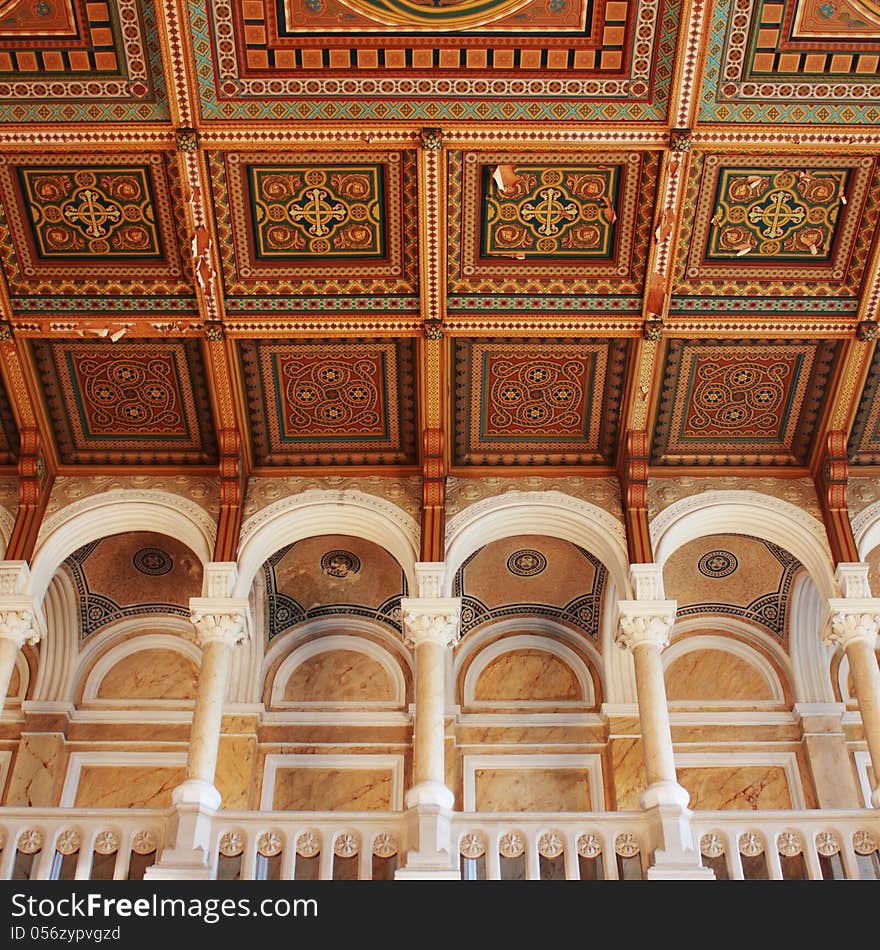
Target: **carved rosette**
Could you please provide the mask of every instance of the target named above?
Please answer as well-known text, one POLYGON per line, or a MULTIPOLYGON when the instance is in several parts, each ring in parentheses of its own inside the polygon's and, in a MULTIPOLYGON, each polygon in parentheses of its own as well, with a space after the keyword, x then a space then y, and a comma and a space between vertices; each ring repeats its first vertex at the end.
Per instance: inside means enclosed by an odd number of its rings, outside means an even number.
POLYGON ((602 846, 601 841, 597 835, 589 833, 580 835, 577 841, 577 848, 579 855, 585 858, 592 859, 598 857, 602 851, 602 846))
POLYGON ((261 834, 258 839, 257 846, 257 850, 259 854, 265 857, 272 857, 278 854, 282 851, 283 843, 281 838, 275 831, 269 831, 261 834))
POLYGON ((132 849, 135 853, 143 855, 154 852, 158 846, 158 837, 154 831, 146 829, 138 832, 134 837, 132 841, 132 849))
POLYGON ((79 831, 74 829, 66 829, 60 833, 56 842, 56 850, 63 855, 69 855, 79 851, 81 844, 81 835, 79 831))
POLYGON ((306 858, 312 858, 321 852, 321 838, 319 833, 312 831, 302 833, 297 837, 296 850, 299 855, 306 858))
POLYGON ((234 645, 246 639, 247 634, 246 611, 242 608, 214 611, 200 608, 192 612, 191 621, 195 627, 199 644, 204 648, 209 642, 219 641, 234 645))
POLYGON ((724 854, 725 850, 724 842, 720 836, 714 833, 709 833, 702 836, 700 840, 700 850, 703 855, 710 858, 716 858, 724 854))
POLYGON ((118 833, 114 831, 104 831, 99 833, 95 839, 94 846, 94 851, 100 854, 105 855, 113 853, 118 850, 120 842, 120 837, 118 833))
POLYGON ((817 850, 820 855, 827 857, 834 855, 840 851, 840 842, 836 834, 831 832, 821 832, 816 835, 815 841, 817 850))
POLYGON ((502 835, 499 841, 499 851, 502 856, 509 858, 516 858, 523 854, 525 850, 525 840, 521 834, 517 832, 509 832, 502 835))
POLYGON ((36 623, 34 611, 28 607, 18 609, 0 609, 0 638, 12 640, 20 650, 25 644, 36 645, 40 640, 42 635, 36 623))
POLYGON ((640 851, 640 846, 638 841, 632 833, 627 832, 618 834, 615 840, 615 850, 618 855, 627 858, 637 855, 640 851))
POLYGON ((742 834, 738 841, 738 845, 740 853, 749 857, 754 857, 764 852, 764 843, 762 838, 759 834, 752 832, 742 834))
POLYGON ((541 856, 550 859, 555 858, 562 854, 564 850, 564 842, 562 837, 557 832, 551 831, 542 834, 538 840, 538 851, 541 856))
POLYGON ((226 857, 235 857, 242 853, 244 846, 244 838, 239 832, 233 831, 227 831, 221 836, 219 844, 219 850, 222 855, 226 857))
POLYGON ((877 850, 877 842, 872 832, 862 830, 854 833, 853 838, 853 847, 856 853, 862 855, 867 855, 877 850))
POLYGON ((398 842, 394 835, 382 831, 373 838, 372 847, 372 854, 381 858, 388 858, 394 855, 398 852, 398 842))
POLYGON ((36 829, 27 829, 20 834, 17 844, 17 850, 22 853, 27 854, 34 854, 38 852, 42 849, 44 838, 42 832, 36 829))
POLYGON ((777 849, 780 854, 787 857, 793 857, 803 852, 803 846, 800 836, 794 832, 782 832, 777 838, 777 849))
POLYGON ((486 843, 482 834, 478 832, 470 832, 462 836, 459 846, 460 853, 465 857, 471 859, 475 859, 480 857, 485 854, 486 848, 486 843))
POLYGON ((360 845, 359 837, 356 832, 341 832, 334 840, 334 854, 339 857, 345 858, 349 858, 358 854, 360 845))

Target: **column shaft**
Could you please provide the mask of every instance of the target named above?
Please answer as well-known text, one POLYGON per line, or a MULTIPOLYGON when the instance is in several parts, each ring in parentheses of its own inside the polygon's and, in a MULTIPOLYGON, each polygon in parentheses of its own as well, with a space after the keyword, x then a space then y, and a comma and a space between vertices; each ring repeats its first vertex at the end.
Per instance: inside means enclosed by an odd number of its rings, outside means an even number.
POLYGON ((413 773, 413 785, 429 782, 445 785, 444 743, 445 739, 445 704, 444 689, 446 648, 438 643, 427 640, 418 644, 415 651, 415 705, 413 773))
POLYGON ((880 671, 873 646, 867 640, 860 638, 853 638, 846 643, 845 649, 850 667, 866 740, 875 777, 874 787, 880 786, 880 671))
POLYGON ((229 680, 233 645, 228 640, 212 639, 205 644, 204 648, 190 738, 186 775, 187 780, 200 780, 212 786, 215 774, 221 731, 222 713, 229 680))
POLYGON ((633 645, 633 658, 646 771, 646 780, 648 787, 658 783, 675 783, 676 779, 670 723, 667 705, 660 647, 656 642, 644 641, 633 645))

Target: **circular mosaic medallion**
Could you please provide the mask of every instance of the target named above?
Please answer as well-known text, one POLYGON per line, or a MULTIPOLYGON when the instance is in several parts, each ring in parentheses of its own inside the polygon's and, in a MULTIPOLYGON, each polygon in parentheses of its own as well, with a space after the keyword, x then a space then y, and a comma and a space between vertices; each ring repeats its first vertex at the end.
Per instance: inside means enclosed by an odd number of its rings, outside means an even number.
POLYGON ((325 553, 321 559, 321 568, 324 573, 330 576, 342 578, 359 572, 361 568, 361 563, 359 558, 351 552, 342 550, 336 550, 325 553))
POLYGON ((133 561, 134 567, 143 574, 150 576, 161 576, 171 572, 173 565, 173 561, 170 555, 158 548, 150 547, 141 549, 134 554, 133 561))
POLYGON ((524 577, 537 575, 546 569, 547 561, 543 554, 535 550, 525 549, 512 553, 507 561, 507 569, 515 575, 524 577))
POLYGON ((730 551, 716 550, 706 553, 698 562, 699 571, 705 576, 713 578, 723 578, 732 574, 738 569, 738 560, 730 551))

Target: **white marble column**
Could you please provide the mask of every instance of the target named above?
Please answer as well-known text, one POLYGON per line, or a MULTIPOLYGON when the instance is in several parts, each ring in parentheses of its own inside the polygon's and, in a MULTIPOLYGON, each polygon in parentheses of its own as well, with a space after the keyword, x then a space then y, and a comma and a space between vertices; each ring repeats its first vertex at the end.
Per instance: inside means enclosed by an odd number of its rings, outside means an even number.
POLYGON ((177 809, 168 834, 168 842, 157 864, 147 869, 146 878, 154 880, 204 879, 211 877, 214 856, 210 851, 211 821, 221 803, 221 796, 214 783, 222 725, 223 708, 226 698, 235 644, 249 640, 252 624, 247 598, 229 596, 234 587, 236 572, 234 563, 214 563, 206 565, 204 589, 207 596, 190 599, 191 619, 203 652, 189 742, 185 780, 173 791, 172 800, 177 809))
POLYGON ((632 652, 647 786, 640 798, 642 808, 650 812, 653 862, 648 871, 648 879, 712 879, 715 873, 702 867, 690 828, 689 794, 677 781, 661 654, 662 649, 668 645, 678 603, 663 598, 662 576, 658 564, 631 566, 631 580, 637 599, 619 602, 619 623, 615 643, 632 652))
POLYGON ((19 653, 26 644, 35 645, 42 639, 45 625, 40 611, 30 596, 24 593, 29 577, 29 569, 25 561, 0 562, 0 711, 5 704, 11 679, 19 653))
POLYGON ((446 672, 450 649, 458 639, 461 598, 421 597, 401 600, 405 640, 413 646, 415 671, 415 705, 413 739, 413 766, 412 785, 406 795, 405 802, 409 815, 406 865, 395 874, 399 878, 457 878, 459 874, 457 856, 453 852, 450 836, 450 819, 455 794, 446 786, 445 763, 445 720, 446 672))
POLYGON ((880 809, 880 674, 875 651, 877 647, 880 624, 880 598, 864 597, 833 598, 829 601, 830 611, 829 624, 823 639, 828 643, 841 645, 848 660, 874 776, 874 785, 871 796, 872 805, 880 809))
POLYGON ((220 807, 221 797, 214 784, 221 731, 223 707, 226 698, 234 646, 247 638, 247 607, 235 602, 215 601, 194 609, 192 613, 192 622, 196 630, 197 640, 202 649, 202 659, 189 743, 185 782, 174 791, 174 803, 198 802, 215 809, 220 807))

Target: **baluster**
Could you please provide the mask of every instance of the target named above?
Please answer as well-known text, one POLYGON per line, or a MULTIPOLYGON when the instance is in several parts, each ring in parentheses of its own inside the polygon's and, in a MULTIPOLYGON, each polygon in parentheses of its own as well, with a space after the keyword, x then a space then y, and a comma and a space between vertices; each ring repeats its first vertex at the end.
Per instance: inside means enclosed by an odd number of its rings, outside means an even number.
POLYGON ((619 880, 616 851, 614 842, 617 836, 617 830, 600 831, 600 836, 602 840, 602 852, 603 872, 606 880, 619 880))
POLYGON ((358 880, 372 880, 372 861, 373 857, 372 844, 373 835, 366 835, 362 837, 360 849, 358 855, 358 880))
POLYGON ((17 831, 6 826, 0 830, 0 836, 3 842, 3 849, 0 855, 0 880, 10 880, 17 850, 16 845, 17 831))
POLYGON ((299 831, 297 828, 291 833, 284 834, 284 847, 280 872, 280 879, 286 881, 294 880, 294 872, 296 856, 296 842, 299 831))
MULTIPOLYGON (((765 858, 767 866, 769 878, 772 880, 782 880, 783 877, 776 834, 770 834, 771 841, 765 844, 765 858)), ((765 835, 765 843, 767 837, 765 835)))
POLYGON ((127 880, 129 870, 132 847, 131 833, 129 833, 120 844, 117 851, 117 859, 114 867, 113 880, 127 880))
POLYGON ((807 870, 808 878, 812 880, 822 880, 823 878, 818 852, 816 848, 815 833, 806 834, 802 832, 801 836, 803 843, 803 853, 807 870))
POLYGON ((533 830, 529 833, 524 835, 525 843, 525 862, 526 880, 540 880, 540 857, 537 844, 537 833, 533 830))
POLYGON ((247 844, 242 855, 242 862, 240 868, 240 880, 254 880, 255 876, 256 862, 256 856, 258 844, 257 837, 251 833, 247 838, 247 844))
POLYGON ((486 857, 486 872, 487 880, 500 880, 501 876, 498 834, 497 829, 494 833, 486 835, 488 842, 486 857))
POLYGON ((84 835, 81 841, 79 851, 74 877, 75 880, 86 880, 90 879, 93 859, 93 835, 84 835))
POLYGON ((854 849, 852 845, 852 833, 840 835, 841 846, 840 851, 845 873, 848 880, 860 880, 859 870, 854 849))
POLYGON ((580 880, 580 868, 578 859, 577 842, 578 832, 570 833, 564 836, 564 856, 565 876, 566 880, 580 880))
POLYGON ((743 880, 745 879, 738 842, 739 842, 740 832, 738 829, 733 829, 726 843, 725 852, 730 880, 743 880))
POLYGON ((322 834, 322 841, 319 862, 319 880, 332 880, 332 874, 334 855, 334 849, 332 845, 328 843, 327 838, 332 836, 326 836, 322 834))

